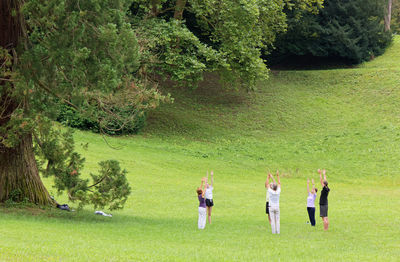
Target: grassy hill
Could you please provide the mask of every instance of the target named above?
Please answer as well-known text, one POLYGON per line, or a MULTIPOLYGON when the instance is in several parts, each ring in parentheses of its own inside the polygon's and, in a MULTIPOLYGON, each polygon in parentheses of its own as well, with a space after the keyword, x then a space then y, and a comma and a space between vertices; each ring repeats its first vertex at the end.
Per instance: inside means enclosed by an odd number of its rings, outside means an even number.
MULTIPOLYGON (((87 159, 86 172, 96 172, 99 160, 118 159, 127 171, 133 191, 124 211, 113 212, 113 218, 95 216, 90 208, 77 212, 0 209, 0 261, 95 261, 186 261, 190 260, 229 261, 262 261, 269 260, 296 261, 315 260, 342 261, 379 260, 396 261, 400 256, 400 208, 400 165, 400 39, 396 38, 393 44, 384 55, 358 67, 346 69, 303 71, 272 71, 269 81, 261 83, 255 92, 243 92, 220 89, 212 76, 196 90, 166 88, 175 98, 175 103, 163 105, 149 116, 147 127, 140 135, 112 138, 85 132, 76 132, 77 148, 87 159), (317 168, 326 168, 331 190, 329 197, 329 216, 331 224, 328 232, 322 232, 322 223, 318 217, 316 229, 307 225, 306 198, 306 177, 317 179, 317 168), (279 168, 283 174, 281 200, 281 235, 271 235, 265 212, 265 183, 267 169, 274 171, 279 168), (201 232, 197 228, 197 201, 195 190, 206 171, 212 169, 215 173, 215 206, 213 214, 214 223, 201 232), (89 150, 84 150, 82 144, 89 142, 89 150)), ((65 196, 59 196, 59 202, 67 201, 65 196)))

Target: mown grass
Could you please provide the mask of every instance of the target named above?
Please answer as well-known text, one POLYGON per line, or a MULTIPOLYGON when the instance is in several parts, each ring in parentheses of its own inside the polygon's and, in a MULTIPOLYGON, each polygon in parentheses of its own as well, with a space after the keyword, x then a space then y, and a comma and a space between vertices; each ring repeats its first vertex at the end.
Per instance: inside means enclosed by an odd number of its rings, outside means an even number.
MULTIPOLYGON (((127 171, 133 191, 124 211, 113 212, 113 218, 95 216, 90 208, 70 213, 56 210, 18 209, 0 208, 0 261, 187 261, 191 260, 228 261, 295 261, 316 260, 339 261, 398 261, 400 256, 400 188, 399 162, 400 156, 400 68, 399 62, 400 39, 396 38, 394 43, 383 56, 357 68, 313 71, 287 71, 273 72, 269 81, 261 84, 255 92, 247 93, 219 89, 213 79, 208 79, 203 87, 193 90, 166 89, 175 96, 175 103, 164 105, 150 115, 146 129, 139 136, 112 138, 106 138, 109 144, 118 149, 108 147, 101 136, 85 132, 76 132, 77 148, 87 158, 86 172, 97 172, 97 162, 107 159, 118 159, 127 171), (330 232, 323 232, 319 218, 315 229, 306 224, 306 177, 317 178, 316 168, 326 168, 331 190, 329 197, 330 232), (281 218, 281 235, 271 235, 264 210, 265 193, 264 184, 267 169, 274 170, 278 168, 282 171, 281 218), (214 223, 203 231, 197 229, 197 201, 195 190, 206 170, 215 170, 215 194, 214 223), (86 152, 81 144, 90 143, 86 152)), ((58 202, 67 201, 61 195, 58 202)))

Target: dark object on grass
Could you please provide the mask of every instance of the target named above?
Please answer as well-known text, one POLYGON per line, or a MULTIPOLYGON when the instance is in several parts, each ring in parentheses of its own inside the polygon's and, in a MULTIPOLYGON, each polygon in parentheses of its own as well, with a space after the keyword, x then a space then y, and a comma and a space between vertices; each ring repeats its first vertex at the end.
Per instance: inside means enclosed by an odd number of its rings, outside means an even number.
POLYGON ((57 204, 57 208, 61 209, 62 210, 71 211, 68 205, 66 204, 61 205, 57 204))

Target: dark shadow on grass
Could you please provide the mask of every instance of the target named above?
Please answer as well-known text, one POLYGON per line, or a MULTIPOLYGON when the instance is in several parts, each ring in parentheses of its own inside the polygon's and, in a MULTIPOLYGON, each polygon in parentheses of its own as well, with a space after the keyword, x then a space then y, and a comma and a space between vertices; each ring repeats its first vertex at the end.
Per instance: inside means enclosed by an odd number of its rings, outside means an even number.
POLYGON ((61 210, 56 208, 48 207, 42 207, 34 205, 20 205, 11 207, 7 207, 1 204, 0 208, 0 212, 5 216, 10 216, 19 218, 27 218, 53 220, 75 221, 92 223, 93 222, 97 223, 102 222, 107 222, 111 218, 98 215, 96 215, 92 212, 87 210, 69 211, 61 210))
POLYGON ((274 60, 269 60, 269 67, 273 70, 279 70, 283 71, 288 70, 319 70, 342 69, 353 68, 358 66, 347 59, 339 57, 320 57, 309 55, 303 55, 299 56, 295 55, 290 56, 284 56, 274 60))
MULTIPOLYGON (((144 217, 133 215, 121 214, 115 213, 112 218, 94 214, 94 211, 84 210, 80 210, 72 212, 70 211, 65 211, 54 208, 47 207, 29 206, 7 207, 0 205, 0 212, 2 217, 15 218, 19 220, 36 221, 45 221, 61 223, 68 223, 68 224, 76 222, 80 224, 107 224, 126 225, 128 224, 134 226, 135 224, 149 226, 173 226, 178 228, 189 223, 187 219, 176 219, 163 217, 155 218, 144 217)), ((104 211, 107 213, 113 214, 113 212, 104 211)), ((197 220, 192 222, 197 224, 197 220)))

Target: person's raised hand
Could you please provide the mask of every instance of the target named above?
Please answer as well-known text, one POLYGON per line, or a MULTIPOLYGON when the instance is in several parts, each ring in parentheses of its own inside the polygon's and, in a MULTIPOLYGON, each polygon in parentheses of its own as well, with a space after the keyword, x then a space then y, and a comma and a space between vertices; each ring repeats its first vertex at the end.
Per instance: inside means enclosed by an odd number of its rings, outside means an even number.
POLYGON ((310 179, 307 179, 307 183, 309 184, 310 183, 310 179))
POLYGON ((323 175, 327 174, 326 173, 326 170, 324 168, 323 170, 323 175))
POLYGON ((312 179, 312 183, 314 186, 315 182, 314 184, 314 179, 312 179))
POLYGON ((213 176, 213 171, 211 171, 211 176, 213 176))
POLYGON ((279 176, 279 170, 277 170, 276 173, 277 176, 279 176))
POLYGON ((321 174, 321 169, 318 169, 318 173, 321 174))

